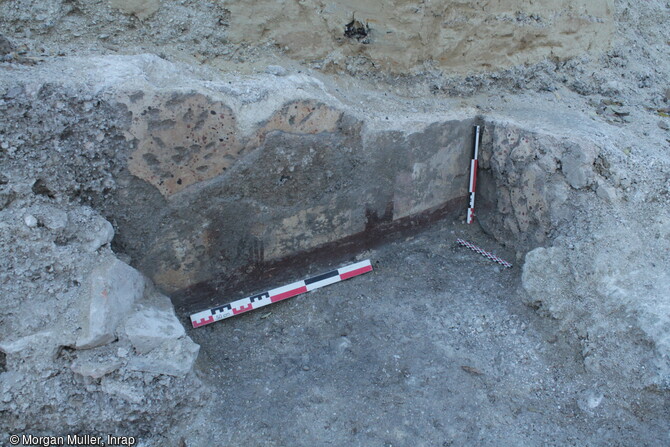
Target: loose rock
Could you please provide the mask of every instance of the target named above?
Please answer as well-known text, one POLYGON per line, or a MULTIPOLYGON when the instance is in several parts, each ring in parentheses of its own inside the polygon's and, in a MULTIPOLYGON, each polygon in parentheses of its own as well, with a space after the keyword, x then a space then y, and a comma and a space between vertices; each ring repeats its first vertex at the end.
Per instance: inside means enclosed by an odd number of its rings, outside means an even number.
POLYGON ((161 374, 179 377, 183 377, 191 371, 198 354, 200 346, 196 344, 187 336, 177 340, 171 340, 164 342, 161 346, 142 356, 135 357, 129 361, 128 366, 130 370, 142 371, 157 374, 161 374))
POLYGON ((66 228, 68 223, 68 216, 66 212, 60 209, 56 208, 47 208, 41 212, 38 216, 40 223, 50 230, 55 231, 61 230, 66 228))
POLYGON ((13 51, 14 50, 14 46, 5 36, 1 35, 0 36, 0 56, 3 56, 13 51))
POLYGON ((597 196, 602 199, 610 203, 616 200, 618 196, 615 188, 603 182, 599 182, 596 192, 597 196))
POLYGON ((288 72, 284 67, 276 65, 268 65, 265 70, 266 73, 271 74, 277 76, 285 76, 289 73, 288 72))
POLYGON ((83 235, 82 236, 88 251, 93 252, 97 251, 101 247, 111 242, 114 236, 114 228, 108 221, 100 217, 97 217, 91 231, 83 235))
POLYGON ((561 163, 562 171, 571 186, 576 189, 582 188, 588 185, 592 182, 592 167, 595 155, 587 153, 584 148, 574 145, 570 145, 563 154, 561 158, 561 163))
POLYGON ((149 309, 143 308, 129 317, 126 322, 126 333, 136 351, 141 354, 147 353, 171 339, 177 339, 185 335, 185 330, 177 318, 173 311, 161 310, 153 308, 149 309))
POLYGON ((121 361, 115 360, 102 362, 86 361, 80 361, 78 358, 71 366, 72 371, 83 376, 98 379, 106 375, 111 373, 121 367, 122 363, 121 361))
POLYGON ((88 299, 89 303, 83 312, 82 319, 83 330, 76 343, 77 349, 84 349, 91 348, 105 344, 115 339, 115 332, 118 324, 132 308, 133 303, 143 295, 145 284, 144 277, 137 271, 113 257, 104 261, 102 265, 95 268, 90 279, 90 293, 88 299))
POLYGON ((34 216, 29 214, 24 217, 24 221, 26 225, 30 228, 33 228, 37 226, 38 222, 37 218, 34 216))

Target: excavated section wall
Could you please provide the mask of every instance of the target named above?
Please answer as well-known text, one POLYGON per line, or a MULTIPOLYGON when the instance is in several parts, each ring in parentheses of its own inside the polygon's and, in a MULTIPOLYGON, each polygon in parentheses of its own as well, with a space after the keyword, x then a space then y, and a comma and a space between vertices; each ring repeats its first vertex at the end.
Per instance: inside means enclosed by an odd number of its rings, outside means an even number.
POLYGON ((498 69, 513 65, 536 62, 548 57, 565 58, 581 54, 585 51, 596 51, 608 48, 613 34, 614 1, 610 0, 587 1, 583 0, 492 2, 487 0, 469 1, 416 2, 404 0, 340 0, 328 2, 318 0, 277 2, 269 0, 255 0, 251 8, 248 1, 234 0, 228 4, 231 14, 229 37, 236 42, 273 42, 294 58, 336 68, 347 64, 357 57, 370 62, 374 68, 403 73, 426 69, 425 63, 458 72, 487 69, 498 69), (350 32, 344 33, 348 23, 350 32))
MULTIPOLYGON (((529 131, 517 124, 498 119, 478 118, 473 110, 453 108, 447 103, 425 113, 412 111, 387 117, 384 103, 373 110, 342 102, 317 80, 305 75, 233 77, 216 82, 198 80, 156 57, 142 56, 130 58, 102 58, 85 64, 89 79, 98 79, 100 93, 85 98, 78 113, 91 118, 87 125, 56 122, 57 139, 47 131, 34 137, 56 150, 33 175, 57 195, 61 192, 86 201, 104 213, 117 229, 113 246, 173 297, 199 283, 215 280, 226 284, 241 276, 253 276, 288 257, 322 248, 328 253, 347 241, 352 252, 364 248, 367 238, 398 225, 409 225, 453 211, 464 212, 474 122, 484 123, 477 215, 483 227, 502 241, 514 245, 521 254, 550 240, 554 230, 567 222, 578 202, 569 198, 580 190, 608 188, 593 172, 597 149, 587 142, 574 143, 570 138, 529 131), (84 157, 67 155, 78 150, 84 157)), ((55 99, 39 120, 49 126, 52 120, 69 116, 53 85, 36 81, 10 90, 8 95, 26 94, 55 99)), ((16 123, 17 128, 39 129, 39 125, 16 123)))
POLYGON ((319 92, 303 92, 274 100, 278 93, 274 88, 240 103, 230 92, 243 87, 232 83, 223 93, 212 86, 194 90, 157 89, 123 93, 117 96, 132 116, 128 136, 135 144, 119 183, 117 204, 111 210, 118 224, 117 247, 132 256, 134 264, 181 304, 194 306, 205 297, 235 291, 241 278, 255 278, 304 253, 322 252, 325 258, 344 248, 350 253, 363 251, 374 237, 398 227, 418 224, 465 209, 474 123, 484 124, 477 206, 478 219, 484 230, 516 249, 520 258, 532 249, 551 243, 559 228, 567 226, 579 210, 587 207, 591 195, 613 199, 617 194, 599 173, 599 147, 588 139, 559 132, 546 132, 503 119, 457 115, 442 119, 439 113, 381 126, 372 118, 319 92), (247 110, 265 105, 262 116, 247 110))
POLYGON ((520 255, 551 242, 557 236, 557 229, 567 226, 575 217, 578 210, 588 208, 588 200, 613 199, 617 196, 614 189, 597 171, 603 159, 599 157, 600 148, 590 140, 566 133, 549 133, 536 130, 532 126, 523 126, 516 123, 498 119, 486 119, 479 167, 477 216, 482 228, 503 243, 512 244, 520 255))
POLYGON ((369 238, 395 226, 412 225, 464 208, 476 113, 472 110, 446 106, 424 112, 410 109, 389 119, 388 109, 400 105, 396 101, 373 108, 343 102, 318 80, 307 75, 237 77, 231 76, 215 82, 202 80, 155 56, 92 58, 56 66, 64 77, 58 82, 47 82, 36 74, 22 82, 13 82, 5 94, 7 100, 18 97, 44 98, 44 109, 19 116, 9 127, 11 131, 6 137, 10 152, 20 155, 26 146, 21 129, 31 128, 31 140, 45 149, 27 177, 40 181, 39 188, 50 196, 80 200, 100 211, 116 228, 113 248, 172 297, 197 284, 215 279, 222 282, 258 273, 270 264, 295 255, 324 248, 328 253, 346 239, 352 252, 364 249, 369 238), (85 86, 68 84, 69 71, 76 65, 92 83, 85 86), (82 102, 70 110, 66 95, 70 88, 82 89, 82 102))
MULTIPOLYGON (((576 334, 585 370, 613 383, 620 383, 632 388, 645 386, 667 388, 670 381, 670 346, 667 335, 670 321, 666 316, 668 289, 668 243, 670 236, 668 212, 657 205, 658 192, 642 202, 629 195, 630 171, 621 169, 624 153, 603 138, 599 128, 587 121, 545 125, 541 119, 520 123, 500 117, 486 117, 483 121, 485 132, 481 155, 478 188, 478 221, 484 230, 503 243, 512 245, 517 250, 517 262, 522 265, 522 295, 525 302, 545 315, 551 316, 566 333, 576 334), (654 236, 645 240, 645 234, 654 236)), ((655 183, 654 172, 639 167, 640 177, 650 184, 655 183)))
MULTIPOLYGON (((325 247, 328 251, 345 239, 356 249, 354 237, 387 230, 394 225, 416 222, 422 216, 465 210, 469 161, 472 150, 472 128, 476 121, 484 125, 477 208, 480 224, 500 241, 514 245, 520 255, 551 240, 556 229, 570 222, 575 210, 588 207, 584 193, 596 192, 601 199, 617 195, 598 173, 598 149, 593 143, 554 131, 529 130, 527 126, 497 118, 476 118, 475 110, 459 109, 447 102, 423 113, 413 110, 402 111, 399 101, 364 108, 341 100, 316 79, 306 75, 229 77, 216 82, 201 80, 154 56, 102 58, 78 62, 88 78, 97 81, 72 112, 57 85, 35 79, 7 90, 6 99, 24 95, 41 99, 48 107, 38 115, 27 114, 12 124, 17 134, 5 138, 19 154, 23 144, 21 128, 34 129, 31 140, 53 150, 27 175, 41 180, 52 193, 83 200, 102 212, 116 226, 115 248, 171 295, 213 278, 223 282, 241 275, 251 275, 284 258, 325 247), (85 123, 68 118, 72 115, 88 117, 85 123), (390 120, 385 110, 396 108, 390 120)), ((69 64, 59 68, 67 79, 69 64)))
POLYGON ((106 2, 75 2, 64 0, 16 0, 11 2, 0 2, 0 27, 9 39, 34 44, 38 49, 46 44, 46 51, 80 54, 79 48, 91 48, 95 52, 115 52, 125 49, 129 53, 145 51, 196 64, 204 62, 227 70, 239 62, 254 64, 260 59, 275 60, 277 52, 319 69, 343 72, 388 72, 396 74, 416 74, 442 70, 447 73, 463 73, 504 69, 515 65, 536 63, 546 59, 564 59, 609 49, 614 35, 615 0, 460 1, 416 2, 405 0, 288 0, 279 2, 270 0, 211 2, 184 1, 176 2, 117 0, 106 2))
POLYGON ((238 124, 240 111, 225 96, 200 92, 167 91, 129 95, 127 105, 133 116, 129 134, 136 139, 136 149, 129 155, 124 187, 119 190, 121 207, 117 245, 132 256, 136 265, 166 291, 178 297, 185 288, 214 279, 225 284, 242 274, 249 274, 267 264, 359 235, 363 239, 373 232, 400 222, 407 222, 425 213, 444 214, 465 203, 474 118, 440 119, 439 115, 428 121, 381 130, 369 130, 365 120, 341 106, 327 104, 318 97, 303 97, 279 103, 277 108, 244 128, 238 124))

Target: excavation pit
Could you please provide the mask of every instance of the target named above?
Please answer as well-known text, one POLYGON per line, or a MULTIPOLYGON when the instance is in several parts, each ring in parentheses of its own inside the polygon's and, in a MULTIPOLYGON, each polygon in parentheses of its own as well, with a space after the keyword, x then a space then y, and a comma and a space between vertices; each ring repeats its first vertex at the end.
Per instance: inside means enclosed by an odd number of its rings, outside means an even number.
MULTIPOLYGON (((211 445, 212 432, 228 445, 479 445, 563 443, 664 445, 666 392, 659 385, 663 321, 655 318, 654 293, 628 294, 623 264, 643 250, 646 268, 631 273, 645 288, 663 264, 647 239, 626 245, 616 228, 602 228, 603 201, 617 199, 623 179, 616 157, 596 138, 604 129, 566 112, 490 113, 449 100, 419 104, 386 94, 343 94, 305 75, 238 77, 214 81, 195 81, 190 77, 152 78, 165 62, 148 56, 101 61, 121 68, 105 94, 75 93, 55 84, 34 82, 7 108, 6 140, 15 145, 29 127, 33 146, 55 150, 15 149, 2 178, 3 243, 12 249, 4 275, 22 278, 6 300, 6 339, 0 340, 0 370, 10 387, 12 426, 81 430, 133 429, 142 434, 161 432, 189 433, 195 445, 211 445), (374 272, 196 330, 189 327, 189 314, 369 257, 374 272), (483 126, 475 225, 464 225, 474 125, 483 126), (101 308, 110 313, 100 346, 76 344, 108 297, 132 296, 132 303, 101 308), (463 238, 514 263, 506 270, 454 242, 463 238), (177 308, 177 319, 169 301, 124 262, 144 273, 177 308), (95 288, 102 271, 112 287, 95 288), (168 323, 169 331, 151 331, 156 321, 168 323), (23 240, 35 247, 24 257, 23 240)), ((662 240, 667 231, 662 218, 648 218, 644 228, 662 240)), ((89 66, 90 80, 108 73, 89 66)))
MULTIPOLYGON (((241 222, 264 221, 263 233, 249 231, 252 225, 235 226, 233 216, 220 219, 241 237, 218 244, 218 248, 235 246, 239 257, 228 271, 216 266, 214 277, 171 292, 183 322, 193 313, 365 258, 373 260, 373 273, 188 332, 202 348, 199 364, 216 397, 195 427, 226 426, 223 436, 229 444, 314 445, 327 438, 334 445, 366 445, 381 440, 386 445, 490 445, 551 442, 557 431, 585 443, 634 442, 640 429, 661 440, 661 419, 650 413, 644 422, 634 415, 614 421, 603 415, 615 409, 628 391, 609 389, 584 369, 576 341, 538 315, 521 290, 522 254, 550 242, 585 202, 584 194, 597 185, 597 149, 589 141, 536 131, 502 120, 479 117, 430 125, 410 134, 394 131, 378 139, 362 138, 362 147, 344 154, 367 154, 360 158, 329 158, 329 153, 340 150, 333 135, 300 136, 278 132, 268 135, 263 151, 252 159, 264 168, 281 159, 300 160, 312 151, 323 154, 318 162, 292 171, 283 166, 266 179, 252 167, 244 167, 245 187, 276 207, 241 222), (463 224, 467 201, 467 186, 475 123, 483 126, 476 224, 463 224), (456 244, 456 238, 464 238, 517 264, 509 271, 456 244), (336 165, 349 167, 342 177, 322 175, 336 165), (288 213, 328 215, 325 224, 318 215, 292 220, 288 213), (276 238, 284 245, 278 256, 272 247, 276 238), (291 233, 273 223, 291 221, 291 233), (325 196, 335 209, 322 206, 325 196)), ((662 404, 664 397, 645 391, 639 398, 652 408, 662 404)))
POLYGON ((556 228, 570 219, 579 204, 569 182, 582 182, 582 188, 596 181, 590 171, 596 153, 592 145, 529 130, 512 123, 480 117, 385 123, 383 127, 319 102, 304 100, 288 103, 258 125, 250 137, 232 134, 233 148, 226 142, 210 145, 193 145, 188 159, 169 155, 183 153, 181 140, 208 141, 217 137, 211 133, 209 105, 193 112, 194 101, 204 101, 200 95, 179 95, 166 101, 170 117, 178 114, 173 108, 182 107, 184 122, 165 119, 166 113, 155 113, 143 127, 148 143, 140 142, 128 161, 130 174, 123 181, 118 208, 111 211, 119 227, 114 243, 117 250, 131 255, 133 265, 149 276, 183 311, 197 311, 220 304, 221 296, 237 299, 249 293, 337 266, 381 244, 421 232, 428 225, 460 219, 467 208, 470 161, 473 155, 475 124, 483 128, 478 171, 477 219, 487 233, 520 256, 551 239, 556 228), (218 157, 226 166, 205 165, 207 170, 198 165, 218 157), (193 128, 197 130, 177 137, 174 131, 193 128), (129 196, 146 196, 144 201, 126 201, 129 196), (210 154, 227 150, 235 157, 210 154))
MULTIPOLYGON (((327 439, 334 445, 366 445, 381 440, 384 445, 493 445, 550 442, 558 431, 583 443, 634 442, 640 429, 661 440, 659 416, 648 413, 645 421, 630 415, 614 422, 606 416, 629 391, 608 389, 584 367, 576 341, 538 315, 521 289, 521 270, 524 253, 550 242, 577 214, 600 183, 598 146, 573 134, 543 132, 502 119, 483 116, 443 120, 402 130, 372 130, 368 122, 341 114, 329 132, 302 134, 284 129, 268 132, 260 146, 249 150, 247 161, 226 170, 227 179, 212 181, 195 195, 184 188, 175 203, 189 203, 188 213, 171 211, 189 224, 209 220, 205 256, 190 259, 195 273, 177 278, 206 278, 181 287, 164 280, 185 324, 190 314, 365 258, 373 260, 373 273, 188 332, 202 348, 199 363, 216 397, 196 426, 219 426, 228 444, 313 445, 327 439), (470 226, 463 224, 467 203, 467 186, 475 123, 483 127, 477 202, 477 222, 470 226), (460 236, 517 264, 507 270, 454 243, 460 236)), ((155 251, 137 264, 158 282, 170 277, 155 269, 166 251, 155 251)), ((662 404, 664 397, 645 391, 639 398, 652 408, 662 404)), ((180 243, 194 239, 169 225, 180 243)), ((284 122, 295 125, 290 105, 284 122)))
POLYGON ((363 118, 342 108, 309 98, 285 102, 252 123, 240 123, 245 109, 236 110, 222 101, 196 93, 162 95, 159 103, 131 104, 133 117, 131 130, 139 143, 127 160, 128 170, 123 178, 116 209, 110 209, 118 226, 114 248, 131 256, 134 265, 153 280, 179 306, 192 308, 203 307, 215 296, 273 281, 285 280, 284 274, 295 274, 306 266, 326 267, 376 245, 395 234, 418 230, 427 224, 459 213, 466 199, 474 126, 480 119, 456 113, 398 123, 363 118), (144 197, 141 201, 127 200, 131 197, 144 197))

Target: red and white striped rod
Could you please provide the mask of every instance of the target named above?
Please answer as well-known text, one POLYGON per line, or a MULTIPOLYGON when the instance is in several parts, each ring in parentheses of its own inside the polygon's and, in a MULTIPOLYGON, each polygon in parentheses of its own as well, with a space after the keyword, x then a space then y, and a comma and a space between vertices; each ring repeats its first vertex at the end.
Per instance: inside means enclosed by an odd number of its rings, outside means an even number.
POLYGON ((457 243, 470 249, 497 263, 501 264, 507 268, 511 268, 512 264, 500 258, 494 254, 486 251, 462 239, 458 238, 457 243))
POLYGON ((470 169, 471 169, 470 175, 469 190, 469 207, 467 213, 467 223, 470 224, 474 221, 475 211, 475 198, 476 182, 478 163, 478 155, 480 136, 480 126, 475 126, 475 142, 474 155, 471 161, 470 169))
POLYGON ((190 317, 194 328, 202 326, 243 313, 304 293, 372 271, 370 259, 353 264, 348 265, 332 271, 264 292, 223 305, 193 314, 190 317))

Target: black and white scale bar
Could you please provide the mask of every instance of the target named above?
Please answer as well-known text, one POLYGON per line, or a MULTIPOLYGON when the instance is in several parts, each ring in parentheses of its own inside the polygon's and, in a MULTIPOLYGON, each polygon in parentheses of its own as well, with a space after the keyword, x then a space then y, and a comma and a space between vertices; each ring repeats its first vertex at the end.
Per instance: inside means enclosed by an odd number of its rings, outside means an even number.
POLYGON ((475 126, 475 135, 474 154, 470 164, 469 198, 469 205, 467 213, 467 224, 470 224, 474 222, 475 212, 475 201, 476 185, 478 165, 478 157, 481 134, 480 131, 480 126, 475 126))
POLYGON ((192 324, 194 328, 202 326, 243 313, 313 290, 372 271, 370 259, 357 263, 345 266, 335 270, 258 294, 191 315, 192 324))

